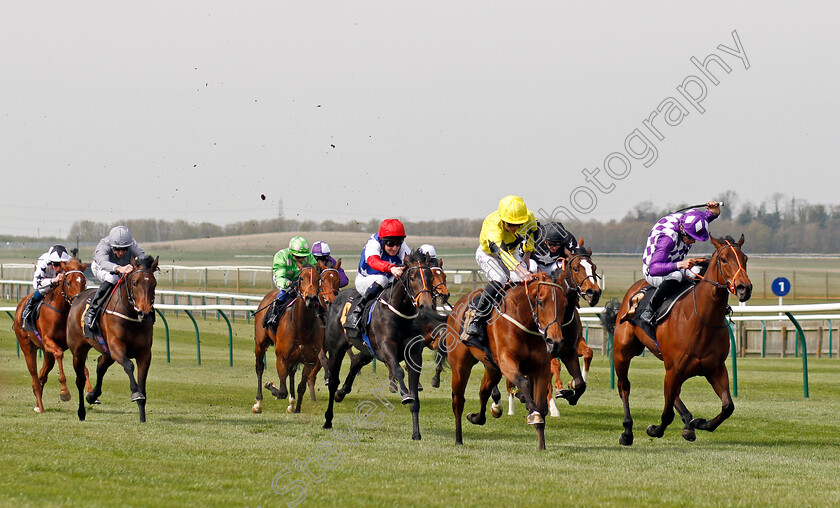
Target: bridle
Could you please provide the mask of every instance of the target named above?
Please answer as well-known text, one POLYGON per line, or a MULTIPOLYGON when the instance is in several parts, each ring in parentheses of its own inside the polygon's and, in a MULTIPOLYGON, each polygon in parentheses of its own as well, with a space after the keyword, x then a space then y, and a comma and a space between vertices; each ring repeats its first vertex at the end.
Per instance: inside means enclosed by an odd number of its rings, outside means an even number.
POLYGON ((708 279, 699 274, 694 274, 703 282, 707 282, 718 288, 726 288, 731 294, 736 295, 736 290, 734 284, 734 280, 741 271, 746 272, 736 251, 735 256, 738 263, 738 269, 729 281, 723 274, 721 264, 722 250, 729 248, 736 249, 736 246, 740 251, 740 247, 726 239, 726 245, 716 250, 716 257, 718 274, 718 278, 724 280, 726 283, 720 283, 708 279))
POLYGON ((62 277, 61 287, 62 295, 66 303, 69 305, 78 297, 80 293, 78 293, 72 297, 68 297, 68 284, 73 281, 68 281, 68 276, 71 274, 79 274, 79 279, 84 281, 82 285, 86 285, 86 282, 84 274, 81 270, 71 270, 63 273, 63 279, 62 277))
MULTIPOLYGON (((326 301, 326 296, 328 293, 324 288, 325 274, 330 272, 334 272, 338 278, 340 272, 335 268, 328 267, 323 269, 322 269, 319 277, 318 290, 318 294, 319 302, 324 308, 328 307, 330 302, 326 301)), ((333 290, 331 291, 334 295, 337 294, 337 290, 333 290)))
MULTIPOLYGON (((147 269, 136 269, 127 275, 121 276, 117 284, 117 286, 122 285, 126 294, 129 303, 133 309, 136 309, 136 302, 134 296, 134 292, 129 283, 132 277, 142 273, 151 274, 154 278, 154 271, 147 269)), ((154 294, 151 300, 151 304, 154 305, 154 294)))
POLYGON ((528 288, 528 283, 525 282, 526 299, 530 307, 532 318, 538 329, 543 339, 547 339, 547 332, 551 325, 556 324, 560 327, 562 336, 562 329, 563 323, 561 323, 562 318, 557 318, 563 314, 560 311, 556 290, 559 289, 565 293, 566 289, 562 286, 553 282, 545 281, 538 281, 537 284, 538 289, 533 304, 531 301, 528 288), (551 289, 555 307, 555 318, 544 327, 540 324, 537 308, 539 301, 539 285, 549 286, 551 289))
MULTIPOLYGON (((405 291, 413 306, 417 309, 419 299, 423 293, 429 293, 430 297, 434 300, 434 293, 430 286, 430 281, 428 281, 424 270, 428 270, 430 267, 423 267, 419 260, 416 266, 410 266, 406 267, 402 275, 391 284, 390 299, 392 298, 393 290, 398 282, 403 286, 405 291), (411 270, 420 270, 421 279, 424 287, 413 296, 408 279, 411 270)), ((380 297, 376 299, 388 307, 392 312, 405 319, 414 319, 419 315, 419 311, 412 315, 407 315, 401 312, 397 309, 389 302, 380 297)))
POLYGON ((586 275, 580 283, 575 280, 572 274, 571 263, 578 258, 587 258, 591 263, 591 258, 589 255, 577 254, 568 260, 563 258, 555 262, 559 267, 561 273, 565 273, 562 280, 566 285, 568 290, 577 292, 579 296, 583 297, 584 293, 582 289, 581 284, 588 279, 592 279, 593 284, 599 287, 597 274, 593 271, 593 275, 586 275))

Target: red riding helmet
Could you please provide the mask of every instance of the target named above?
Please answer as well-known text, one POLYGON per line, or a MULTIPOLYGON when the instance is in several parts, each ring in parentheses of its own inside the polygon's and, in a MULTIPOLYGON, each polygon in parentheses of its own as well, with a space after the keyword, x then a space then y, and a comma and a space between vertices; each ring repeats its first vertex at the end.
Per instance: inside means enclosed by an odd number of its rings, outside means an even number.
POLYGON ((382 239, 388 237, 396 237, 405 238, 406 234, 403 224, 397 219, 384 219, 381 224, 378 233, 379 238, 382 239))

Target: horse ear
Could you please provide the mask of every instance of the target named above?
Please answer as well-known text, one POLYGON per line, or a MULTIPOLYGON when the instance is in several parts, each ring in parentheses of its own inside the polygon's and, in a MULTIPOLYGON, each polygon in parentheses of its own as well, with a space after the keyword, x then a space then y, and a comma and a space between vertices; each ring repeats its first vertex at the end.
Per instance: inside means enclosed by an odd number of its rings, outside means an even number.
POLYGON ((87 267, 88 267, 87 263, 82 263, 81 266, 81 270, 82 272, 86 271, 87 267))
POLYGON ((587 256, 590 256, 590 258, 592 254, 592 250, 591 248, 587 248, 586 250, 587 254, 587 256))
POLYGON ((159 270, 159 265, 158 267, 159 261, 159 256, 157 256, 151 266, 150 269, 153 271, 159 270))
POLYGON ((439 259, 438 262, 438 266, 439 268, 443 268, 443 260, 439 259))
POLYGON ((715 249, 719 249, 723 243, 723 241, 722 240, 712 236, 710 239, 715 249))
POLYGON ((581 247, 585 246, 584 245, 584 237, 580 237, 578 241, 578 245, 581 247))
POLYGON ((739 247, 743 245, 744 244, 745 238, 743 234, 742 234, 737 242, 737 243, 739 246, 739 247))
POLYGON ((337 269, 339 269, 341 266, 342 259, 338 259, 334 268, 337 269))

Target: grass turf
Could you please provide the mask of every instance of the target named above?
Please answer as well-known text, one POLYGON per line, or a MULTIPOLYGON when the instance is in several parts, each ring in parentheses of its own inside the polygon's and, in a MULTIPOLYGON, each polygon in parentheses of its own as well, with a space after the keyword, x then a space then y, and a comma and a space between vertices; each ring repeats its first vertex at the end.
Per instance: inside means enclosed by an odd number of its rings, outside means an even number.
MULTIPOLYGON (((0 506, 52 506, 84 503, 89 506, 282 506, 305 494, 302 506, 483 505, 522 505, 767 506, 837 506, 840 502, 836 465, 840 464, 840 377, 837 359, 809 359, 810 399, 802 398, 801 359, 738 359, 739 391, 734 415, 714 433, 698 432, 694 444, 680 438, 681 425, 673 423, 661 440, 645 435, 647 424, 658 423, 662 402, 663 365, 649 355, 633 361, 631 372, 635 443, 631 448, 618 445, 622 416, 620 399, 609 387, 609 361, 596 353, 588 389, 576 407, 559 404, 561 418, 547 418, 545 453, 536 451, 536 432, 526 424, 524 407, 517 403, 517 415, 491 419, 482 428, 464 422, 464 447, 455 447, 448 373, 444 373, 441 389, 432 389, 428 373, 422 376, 420 423, 423 441, 411 441, 411 415, 394 394, 385 393, 394 407, 390 411, 373 393, 387 375, 380 363, 375 374, 366 366, 346 400, 336 406, 335 430, 322 430, 326 389, 319 380, 317 403, 305 396, 301 415, 285 414, 286 403, 266 396, 263 414, 250 413, 256 389, 250 326, 236 322, 234 367, 227 366, 227 326, 212 319, 201 324, 202 366, 195 365, 195 335, 187 318, 168 317, 172 335, 172 362, 167 364, 162 329, 158 326, 148 386, 147 424, 139 424, 136 404, 130 403, 127 379, 120 366, 112 366, 105 378, 102 405, 89 407, 87 422, 76 418, 77 394, 69 358, 66 362, 73 401, 59 402, 56 368, 45 388, 46 415, 35 415, 30 380, 23 359, 16 356, 13 336, 7 327, 0 336, 0 506), (367 407, 381 422, 362 429, 353 411, 367 407)), ((708 418, 720 412, 720 402, 704 379, 694 379, 685 384, 682 397, 696 416, 708 418)), ((481 367, 475 367, 467 395, 467 411, 476 411, 481 367)), ((266 379, 276 381, 272 349, 266 379)))

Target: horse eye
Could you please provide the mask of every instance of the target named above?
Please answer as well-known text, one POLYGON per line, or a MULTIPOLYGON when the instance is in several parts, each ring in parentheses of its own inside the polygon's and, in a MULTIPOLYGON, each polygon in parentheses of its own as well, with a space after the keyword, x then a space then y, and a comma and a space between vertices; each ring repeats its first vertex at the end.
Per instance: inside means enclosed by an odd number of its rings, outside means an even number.
POLYGON ((721 262, 724 264, 728 263, 727 262, 727 259, 725 258, 721 258, 721 262))

